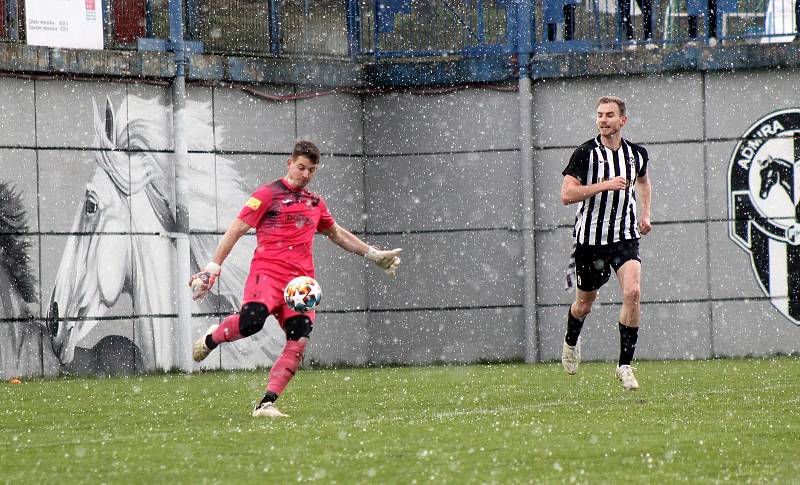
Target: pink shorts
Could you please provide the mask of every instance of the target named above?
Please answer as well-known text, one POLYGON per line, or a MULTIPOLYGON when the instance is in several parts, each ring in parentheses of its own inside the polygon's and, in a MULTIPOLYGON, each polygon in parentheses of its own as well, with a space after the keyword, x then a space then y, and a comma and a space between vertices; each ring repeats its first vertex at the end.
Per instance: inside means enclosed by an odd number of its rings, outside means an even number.
POLYGON ((251 273, 246 282, 244 291, 243 304, 255 302, 264 304, 267 308, 270 314, 275 316, 282 329, 284 326, 284 322, 289 318, 299 315, 304 315, 310 318, 313 325, 315 316, 315 312, 299 313, 294 311, 288 307, 284 300, 283 293, 286 285, 294 276, 290 276, 283 278, 277 278, 268 275, 251 273))

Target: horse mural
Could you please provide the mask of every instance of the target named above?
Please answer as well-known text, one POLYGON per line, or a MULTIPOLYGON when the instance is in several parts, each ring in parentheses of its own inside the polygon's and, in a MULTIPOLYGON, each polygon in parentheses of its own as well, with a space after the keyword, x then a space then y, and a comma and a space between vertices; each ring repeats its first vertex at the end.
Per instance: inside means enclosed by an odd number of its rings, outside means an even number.
POLYGON ((762 199, 766 199, 773 187, 777 184, 784 188, 792 201, 795 201, 794 186, 794 164, 786 160, 769 156, 767 160, 758 162, 760 167, 759 171, 759 175, 761 182, 759 190, 759 195, 762 199))
POLYGON ((767 199, 772 189, 777 186, 782 187, 785 191, 794 207, 794 223, 800 223, 800 202, 798 199, 800 192, 796 186, 800 179, 795 176, 796 163, 769 155, 767 160, 757 161, 760 181, 759 192, 760 199, 767 199))
MULTIPOLYGON (((92 153, 97 166, 86 185, 85 198, 76 215, 61 259, 49 306, 56 311, 51 326, 53 347, 62 365, 68 367, 75 357, 75 350, 108 334, 107 325, 102 319, 124 294, 130 296, 136 315, 133 319, 136 353, 144 370, 169 369, 182 360, 176 353, 178 346, 173 336, 173 319, 155 316, 176 314, 174 284, 186 284, 182 277, 174 281, 175 241, 153 235, 153 227, 163 234, 173 233, 175 228, 172 154, 150 151, 155 147, 167 146, 168 130, 159 122, 168 116, 169 108, 154 100, 145 100, 131 95, 115 113, 110 99, 106 99, 104 115, 94 106, 95 145, 104 149, 92 153), (127 105, 134 102, 143 107, 140 115, 125 122, 127 105)), ((230 160, 216 156, 216 172, 212 164, 190 164, 189 214, 213 214, 218 208, 225 213, 235 212, 248 197, 238 173, 230 160), (207 196, 216 192, 224 197, 215 202, 207 196)), ((255 241, 251 236, 239 241, 242 246, 226 260, 224 277, 219 281, 218 294, 200 303, 195 313, 237 312, 255 241)), ((230 344, 225 363, 226 368, 248 367, 271 364, 282 349, 284 337, 276 325, 267 325, 257 336, 230 344)), ((216 238, 192 234, 190 238, 192 272, 196 272, 209 259, 216 245, 216 238)), ((187 107, 188 134, 208 126, 210 108, 207 103, 189 103, 187 107)))
POLYGON ((22 203, 21 193, 8 183, 0 182, 0 374, 5 378, 40 374, 43 368, 43 351, 48 347, 42 345, 42 338, 47 338, 41 326, 36 323, 30 306, 38 303, 36 292, 37 279, 30 267, 31 240, 25 236, 29 231, 27 216, 22 203))

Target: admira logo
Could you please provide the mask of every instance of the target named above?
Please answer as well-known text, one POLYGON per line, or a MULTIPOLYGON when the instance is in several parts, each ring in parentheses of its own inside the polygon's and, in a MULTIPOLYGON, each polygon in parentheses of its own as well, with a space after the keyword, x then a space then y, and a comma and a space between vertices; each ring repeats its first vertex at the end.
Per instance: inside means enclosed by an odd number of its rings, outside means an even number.
POLYGON ((765 294, 779 311, 796 325, 800 325, 800 168, 800 107, 772 113, 754 123, 743 136, 731 156, 728 181, 729 235, 734 242, 750 254, 754 274, 765 294))

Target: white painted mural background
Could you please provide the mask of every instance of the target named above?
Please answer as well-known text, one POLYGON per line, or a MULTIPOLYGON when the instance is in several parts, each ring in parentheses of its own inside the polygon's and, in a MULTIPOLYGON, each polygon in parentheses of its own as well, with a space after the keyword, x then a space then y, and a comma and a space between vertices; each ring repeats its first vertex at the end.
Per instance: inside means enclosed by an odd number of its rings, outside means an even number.
MULTIPOLYGON (((41 353, 53 351, 60 367, 68 371, 80 366, 81 372, 91 372, 92 362, 75 364, 76 356, 97 350, 112 359, 133 355, 135 371, 173 368, 178 361, 173 336, 177 319, 163 317, 176 314, 174 270, 175 247, 168 235, 174 230, 174 195, 171 153, 152 150, 169 144, 170 127, 163 124, 171 107, 129 94, 119 107, 114 107, 110 98, 94 101, 93 144, 104 149, 85 152, 96 165, 89 180, 85 181, 85 198, 79 206, 61 257, 56 279, 46 308, 58 305, 57 320, 51 311, 44 333, 40 325, 27 322, 0 328, 15 336, 2 339, 3 368, 7 374, 28 375, 41 369, 41 353), (132 332, 114 319, 106 319, 119 301, 130 299, 137 316, 132 319, 132 332), (44 346, 33 345, 31 335, 44 334, 44 346), (137 116, 129 118, 126 108, 135 103, 137 116)), ((249 194, 243 188, 240 176, 230 161, 223 157, 216 157, 216 164, 191 164, 190 211, 195 217, 214 216, 219 205, 227 208, 226 213, 237 211, 249 194), (224 196, 216 201, 214 193, 224 196)), ((225 264, 225 275, 213 296, 195 307, 195 313, 237 312, 254 247, 254 237, 244 237, 225 264)), ((269 365, 280 352, 283 337, 277 325, 268 325, 257 336, 231 344, 226 366, 231 368, 269 365)), ((216 244, 216 236, 192 235, 191 240, 192 264, 195 271, 210 258, 216 244)), ((189 136, 202 136, 210 127, 202 125, 211 118, 209 104, 188 103, 189 136)), ((25 314, 24 303, 15 298, 12 310, 21 319, 25 314)))

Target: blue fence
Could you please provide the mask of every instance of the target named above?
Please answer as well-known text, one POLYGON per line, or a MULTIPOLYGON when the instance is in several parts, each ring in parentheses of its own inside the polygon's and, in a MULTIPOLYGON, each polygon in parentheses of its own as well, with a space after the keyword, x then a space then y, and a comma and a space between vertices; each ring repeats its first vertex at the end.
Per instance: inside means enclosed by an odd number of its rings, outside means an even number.
MULTIPOLYGON (((519 32, 523 26, 532 32, 530 52, 537 53, 596 51, 641 48, 656 48, 675 44, 733 42, 789 42, 797 40, 797 26, 800 22, 800 0, 382 0, 183 0, 186 39, 201 42, 206 53, 282 56, 303 55, 314 56, 390 58, 444 56, 482 57, 512 55, 519 51, 519 32)), ((169 35, 170 0, 104 0, 105 41, 108 49, 137 49, 139 39, 166 39, 169 35)), ((0 0, 0 41, 25 42, 24 0, 0 0)))
POLYGON ((800 18, 800 1, 794 0, 604 0, 580 1, 576 0, 544 1, 543 22, 538 38, 540 51, 577 50, 600 50, 643 47, 654 48, 674 44, 706 43, 714 45, 720 42, 791 42, 797 39, 797 25, 800 18))

